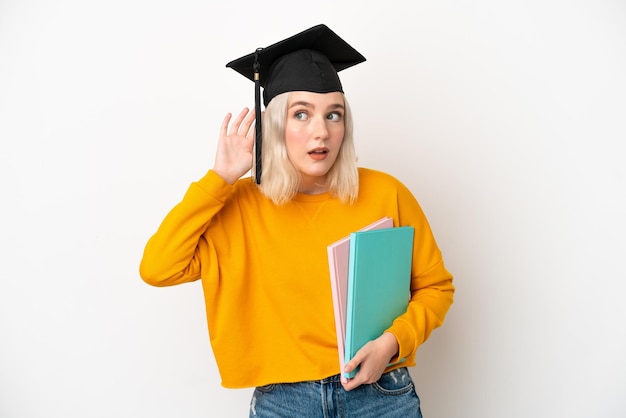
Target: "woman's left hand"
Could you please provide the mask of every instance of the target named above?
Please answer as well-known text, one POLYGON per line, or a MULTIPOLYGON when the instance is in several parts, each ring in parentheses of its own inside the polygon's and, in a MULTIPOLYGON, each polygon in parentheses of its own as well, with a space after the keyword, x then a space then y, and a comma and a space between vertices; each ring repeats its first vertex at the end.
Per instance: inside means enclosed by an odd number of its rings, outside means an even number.
POLYGON ((379 380, 390 361, 398 352, 398 342, 393 334, 386 332, 378 338, 365 344, 347 364, 344 369, 347 372, 351 372, 358 366, 360 367, 354 378, 350 379, 347 383, 343 383, 343 387, 347 391, 351 390, 363 384, 370 384, 379 380))

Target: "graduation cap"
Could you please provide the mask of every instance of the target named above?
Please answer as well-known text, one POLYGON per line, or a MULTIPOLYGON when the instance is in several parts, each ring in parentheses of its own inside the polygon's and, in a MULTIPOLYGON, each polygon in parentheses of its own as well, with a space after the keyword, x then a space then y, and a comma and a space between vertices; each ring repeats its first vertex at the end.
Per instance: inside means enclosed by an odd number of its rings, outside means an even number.
POLYGON ((255 182, 260 185, 261 173, 261 159, 262 129, 261 124, 260 87, 263 87, 263 103, 265 107, 276 96, 282 93, 293 91, 306 91, 318 93, 343 92, 342 86, 337 73, 340 71, 365 61, 363 56, 325 25, 321 24, 264 48, 257 48, 255 52, 229 62, 226 66, 238 72, 255 83, 256 138, 255 145, 255 182))

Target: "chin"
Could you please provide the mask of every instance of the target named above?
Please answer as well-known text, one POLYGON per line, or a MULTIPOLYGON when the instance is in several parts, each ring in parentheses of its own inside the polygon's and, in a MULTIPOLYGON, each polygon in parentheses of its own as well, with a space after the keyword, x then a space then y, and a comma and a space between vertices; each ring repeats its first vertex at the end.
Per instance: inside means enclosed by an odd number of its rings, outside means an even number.
POLYGON ((330 167, 323 169, 321 169, 304 171, 300 171, 302 175, 308 177, 325 177, 328 173, 330 171, 330 167))

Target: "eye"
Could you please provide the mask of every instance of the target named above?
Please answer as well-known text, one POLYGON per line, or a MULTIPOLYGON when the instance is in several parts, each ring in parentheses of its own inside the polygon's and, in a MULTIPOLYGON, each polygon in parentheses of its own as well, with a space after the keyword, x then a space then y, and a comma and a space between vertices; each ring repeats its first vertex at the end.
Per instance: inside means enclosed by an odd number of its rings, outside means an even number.
POLYGON ((308 119, 308 116, 306 112, 302 111, 298 111, 294 113, 294 118, 297 120, 303 121, 308 119))
POLYGON ((328 114, 327 119, 333 121, 339 121, 341 120, 343 115, 339 112, 332 112, 328 114))

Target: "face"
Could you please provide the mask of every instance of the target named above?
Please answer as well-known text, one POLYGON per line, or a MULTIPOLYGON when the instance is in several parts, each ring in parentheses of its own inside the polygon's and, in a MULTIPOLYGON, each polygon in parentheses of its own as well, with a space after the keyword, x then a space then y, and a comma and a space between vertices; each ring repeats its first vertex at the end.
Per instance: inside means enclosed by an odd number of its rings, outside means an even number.
POLYGON ((339 92, 328 93, 296 92, 291 92, 288 105, 285 135, 287 153, 290 160, 301 174, 302 183, 299 191, 303 193, 319 193, 327 191, 326 185, 326 175, 336 161, 343 139, 345 130, 344 121, 344 115, 345 111, 343 94, 339 92))

